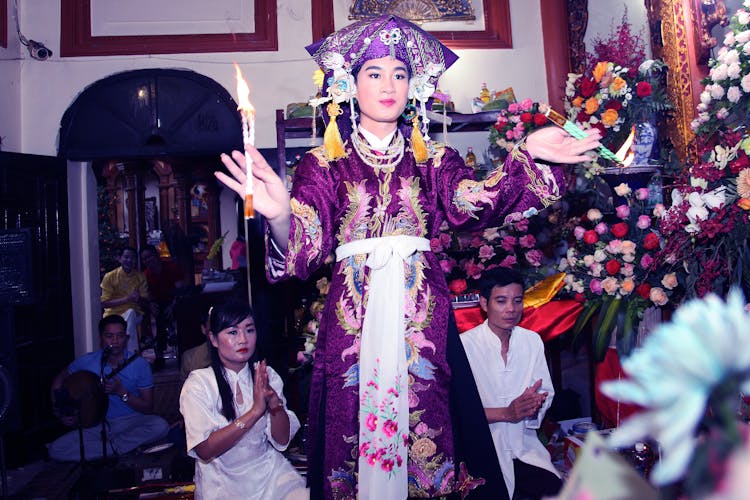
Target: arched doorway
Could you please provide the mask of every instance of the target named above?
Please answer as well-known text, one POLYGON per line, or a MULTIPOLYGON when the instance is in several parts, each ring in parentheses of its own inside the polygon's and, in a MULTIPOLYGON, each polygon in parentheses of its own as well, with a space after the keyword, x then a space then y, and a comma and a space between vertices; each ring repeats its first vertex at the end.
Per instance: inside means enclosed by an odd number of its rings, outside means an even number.
MULTIPOLYGON (((61 123, 58 155, 69 160, 91 162, 99 187, 99 211, 106 211, 106 219, 99 222, 111 226, 116 241, 118 234, 128 245, 139 248, 146 244, 168 239, 176 247, 180 234, 192 242, 188 249, 172 248, 187 275, 201 272, 208 249, 221 234, 218 196, 220 192, 211 172, 220 166, 218 154, 241 146, 241 123, 236 104, 225 88, 210 78, 188 70, 172 69, 144 69, 115 74, 98 81, 83 90, 64 114, 61 123)), ((117 242, 99 247, 102 272, 116 265, 117 242)))

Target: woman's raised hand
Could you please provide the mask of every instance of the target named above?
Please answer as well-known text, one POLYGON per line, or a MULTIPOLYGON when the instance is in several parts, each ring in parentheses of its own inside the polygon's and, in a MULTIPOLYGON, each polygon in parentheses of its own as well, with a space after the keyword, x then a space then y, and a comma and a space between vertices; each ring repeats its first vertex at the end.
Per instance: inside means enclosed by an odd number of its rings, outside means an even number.
MULTIPOLYGON (((253 163, 252 167, 253 179, 253 207, 271 222, 278 220, 284 221, 289 219, 291 211, 289 193, 283 181, 269 165, 256 148, 246 144, 245 148, 253 163)), ((246 171, 245 157, 243 153, 235 150, 231 153, 231 157, 225 153, 221 155, 222 162, 227 168, 231 176, 221 172, 214 172, 217 179, 244 199, 245 193, 246 171)))
POLYGON ((585 153, 599 146, 601 135, 598 129, 594 128, 586 131, 587 137, 579 140, 571 136, 561 128, 554 126, 549 126, 537 130, 528 135, 526 139, 527 150, 533 159, 539 159, 555 163, 578 163, 591 160, 585 153))
POLYGON ((266 364, 265 360, 256 363, 253 383, 253 409, 257 409, 259 416, 265 413, 267 408, 267 396, 268 378, 266 364))

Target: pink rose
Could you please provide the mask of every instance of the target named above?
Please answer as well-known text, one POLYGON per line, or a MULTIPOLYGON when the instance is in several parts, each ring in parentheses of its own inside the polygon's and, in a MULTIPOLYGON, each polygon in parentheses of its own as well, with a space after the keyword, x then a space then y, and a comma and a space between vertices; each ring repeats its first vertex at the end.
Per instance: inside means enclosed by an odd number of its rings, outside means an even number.
POLYGON ((652 214, 660 219, 663 216, 666 211, 666 209, 664 205, 660 203, 657 203, 654 207, 652 214))
POLYGON ((618 254, 622 251, 621 250, 622 241, 620 240, 615 239, 610 241, 607 246, 607 251, 612 254, 618 254))
POLYGON ((480 247, 478 255, 480 259, 485 260, 491 259, 494 255, 495 257, 495 252, 494 248, 488 245, 484 245, 480 247))
POLYGON ((573 233, 576 240, 581 240, 586 230, 581 226, 576 226, 574 229, 573 233))
POLYGON ((519 244, 524 248, 533 248, 536 242, 536 238, 532 235, 530 233, 519 238, 519 244))
POLYGON ((501 246, 505 251, 510 252, 514 251, 517 240, 515 237, 511 236, 504 236, 501 242, 501 246))
POLYGON ((617 217, 621 218, 622 219, 628 218, 630 214, 630 208, 626 205, 620 205, 615 208, 617 217))
POLYGON ((644 230, 650 227, 651 223, 651 218, 646 215, 642 215, 638 217, 638 219, 636 225, 638 228, 644 230))
POLYGON ((628 263, 624 263, 622 267, 621 271, 620 271, 622 275, 626 277, 630 277, 633 276, 634 272, 634 268, 633 264, 628 263))
POLYGON ((543 254, 539 249, 533 249, 526 253, 525 257, 529 264, 533 266, 533 267, 537 267, 541 266, 543 254))
POLYGON ((647 200, 649 195, 649 189, 647 188, 639 188, 638 190, 637 188, 635 195, 637 199, 643 201, 643 200, 647 200))
POLYGON ((515 256, 511 255, 507 255, 500 263, 500 267, 504 267, 511 268, 515 265, 517 264, 517 260, 515 256))
POLYGON ((667 273, 663 278, 660 283, 669 290, 671 290, 678 286, 678 281, 675 273, 667 273))
POLYGON ((658 306, 662 306, 666 305, 669 299, 665 292, 662 288, 658 287, 653 287, 650 291, 649 298, 654 304, 658 306))
POLYGON ((592 293, 599 295, 603 294, 602 293, 602 284, 600 280, 596 279, 592 279, 590 283, 589 282, 589 287, 592 293))
POLYGON ((599 222, 594 228, 594 230, 597 234, 602 235, 607 233, 609 229, 608 228, 607 224, 603 222, 599 222))
POLYGON ((616 278, 612 277, 608 277, 603 280, 601 284, 604 291, 609 295, 615 295, 619 288, 619 284, 616 278))

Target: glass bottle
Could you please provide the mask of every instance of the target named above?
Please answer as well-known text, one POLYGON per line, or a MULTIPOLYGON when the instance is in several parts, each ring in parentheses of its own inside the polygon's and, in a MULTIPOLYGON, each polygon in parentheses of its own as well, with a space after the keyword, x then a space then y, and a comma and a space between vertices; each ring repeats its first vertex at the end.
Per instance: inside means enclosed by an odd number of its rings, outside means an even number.
POLYGON ((663 197, 662 193, 663 187, 661 173, 657 170, 652 176, 647 186, 649 193, 647 202, 649 208, 653 208, 657 203, 663 203, 663 197))
POLYGON ((478 165, 477 164, 477 159, 472 147, 468 147, 467 149, 467 153, 465 159, 465 164, 469 167, 476 169, 478 165))
POLYGON ((482 84, 479 96, 481 100, 485 103, 489 103, 491 99, 490 96, 490 92, 487 87, 487 83, 482 83, 482 84))

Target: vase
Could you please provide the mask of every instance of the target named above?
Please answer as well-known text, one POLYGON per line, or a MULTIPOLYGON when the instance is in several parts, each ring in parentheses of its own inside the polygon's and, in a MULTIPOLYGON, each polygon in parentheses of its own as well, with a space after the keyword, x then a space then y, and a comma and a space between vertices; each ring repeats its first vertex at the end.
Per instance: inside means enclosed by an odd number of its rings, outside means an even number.
POLYGON ((654 146, 657 140, 657 127, 653 120, 639 122, 635 127, 635 131, 634 140, 632 148, 634 153, 633 165, 648 165, 653 152, 654 146))

